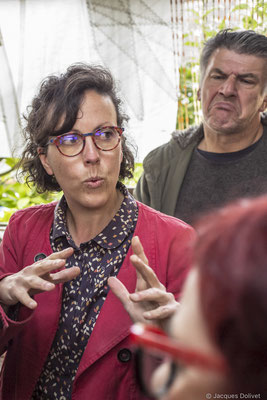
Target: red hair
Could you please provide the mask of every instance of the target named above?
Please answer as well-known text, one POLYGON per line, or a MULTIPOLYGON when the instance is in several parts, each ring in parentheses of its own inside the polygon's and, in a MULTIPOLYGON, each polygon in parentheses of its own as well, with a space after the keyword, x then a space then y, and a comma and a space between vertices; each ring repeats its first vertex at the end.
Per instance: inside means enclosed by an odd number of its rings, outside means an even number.
POLYGON ((251 200, 241 200, 226 207, 201 219, 196 226, 198 237, 195 246, 195 263, 200 273, 200 298, 201 304, 211 337, 225 356, 229 364, 233 389, 245 393, 261 393, 261 398, 267 398, 267 195, 251 200))

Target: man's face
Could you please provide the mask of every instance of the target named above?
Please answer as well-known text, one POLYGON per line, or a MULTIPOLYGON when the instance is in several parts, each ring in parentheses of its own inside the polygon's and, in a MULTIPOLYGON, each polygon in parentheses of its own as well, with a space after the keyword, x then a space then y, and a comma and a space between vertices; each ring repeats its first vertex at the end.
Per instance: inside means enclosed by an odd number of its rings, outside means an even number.
POLYGON ((234 51, 223 48, 218 48, 212 55, 208 63, 202 82, 200 90, 200 96, 202 105, 204 128, 217 133, 227 134, 244 132, 251 127, 251 129, 259 125, 260 117, 260 112, 266 108, 267 104, 267 95, 264 86, 265 71, 266 65, 264 59, 251 55, 243 54, 239 54, 234 51))

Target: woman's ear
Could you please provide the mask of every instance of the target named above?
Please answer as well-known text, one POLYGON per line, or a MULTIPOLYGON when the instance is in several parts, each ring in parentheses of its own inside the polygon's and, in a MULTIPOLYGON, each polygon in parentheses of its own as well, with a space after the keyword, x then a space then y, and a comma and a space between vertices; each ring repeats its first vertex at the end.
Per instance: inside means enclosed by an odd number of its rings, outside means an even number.
POLYGON ((53 170, 48 160, 47 153, 42 147, 38 147, 37 150, 39 157, 40 160, 44 168, 48 175, 54 175, 53 170))

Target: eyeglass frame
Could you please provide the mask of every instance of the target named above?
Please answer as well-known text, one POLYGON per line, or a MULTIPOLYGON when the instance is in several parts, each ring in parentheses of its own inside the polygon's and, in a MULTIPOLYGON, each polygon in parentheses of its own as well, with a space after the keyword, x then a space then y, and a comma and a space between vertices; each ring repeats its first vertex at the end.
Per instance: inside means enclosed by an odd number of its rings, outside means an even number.
POLYGON ((121 140, 121 137, 124 131, 124 128, 116 126, 104 126, 100 128, 93 132, 85 133, 83 134, 79 132, 71 131, 64 133, 53 138, 48 141, 47 146, 50 144, 55 144, 58 150, 63 156, 70 157, 74 157, 82 153, 85 147, 85 139, 87 136, 91 136, 94 144, 98 150, 105 151, 111 151, 115 149, 119 144, 121 140), (76 154, 74 155, 67 155, 62 152, 59 147, 59 145, 57 142, 61 137, 68 134, 72 134, 72 133, 77 135, 81 137, 83 141, 82 149, 76 154), (99 132, 106 128, 110 128, 115 129, 119 136, 118 137, 118 141, 116 145, 112 148, 107 150, 108 149, 103 149, 98 146, 95 141, 95 135, 99 132))
POLYGON ((138 323, 131 325, 130 332, 130 340, 137 346, 136 353, 136 359, 137 363, 136 368, 136 374, 139 385, 145 395, 151 396, 147 389, 147 385, 144 384, 143 376, 142 355, 143 350, 148 349, 159 351, 158 353, 167 355, 172 359, 169 376, 165 384, 156 396, 161 396, 169 389, 173 382, 178 368, 177 362, 187 365, 199 367, 226 375, 228 370, 228 366, 226 361, 223 357, 207 355, 196 350, 181 345, 178 340, 170 337, 161 329, 155 326, 138 323))

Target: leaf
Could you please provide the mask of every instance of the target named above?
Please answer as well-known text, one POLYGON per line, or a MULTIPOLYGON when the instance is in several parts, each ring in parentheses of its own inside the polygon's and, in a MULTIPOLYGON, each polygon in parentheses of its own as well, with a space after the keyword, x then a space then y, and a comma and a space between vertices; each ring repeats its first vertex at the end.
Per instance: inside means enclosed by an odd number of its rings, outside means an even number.
POLYGON ((220 29, 218 30, 223 30, 225 27, 226 26, 225 19, 223 19, 221 23, 220 23, 218 28, 220 29))
POLYGON ((241 4, 233 8, 231 12, 235 12, 234 11, 247 9, 249 8, 248 4, 241 4))
POLYGON ((5 210, 3 215, 0 219, 1 222, 8 222, 13 213, 17 210, 15 209, 11 209, 9 210, 5 210))
POLYGON ((0 207, 12 208, 16 208, 17 206, 17 200, 12 199, 7 197, 5 198, 3 197, 0 201, 0 207))
MULTIPOLYGON (((200 16, 199 12, 198 12, 195 10, 190 8, 189 10, 188 8, 188 12, 192 13, 194 15, 199 18, 200 18, 200 16)), ((199 20, 196 21, 199 23, 199 20)))
POLYGON ((18 158, 6 158, 5 160, 5 164, 11 167, 11 168, 15 167, 19 160, 18 158))
POLYGON ((199 43, 198 42, 188 41, 184 43, 186 46, 190 46, 198 48, 199 47, 199 43))
POLYGON ((255 29, 257 26, 257 21, 255 20, 251 17, 243 17, 242 22, 243 20, 243 25, 245 29, 255 29))
POLYGON ((22 198, 17 201, 17 205, 18 209, 22 209, 28 206, 30 201, 29 198, 25 197, 26 198, 22 198))
POLYGON ((209 10, 204 14, 203 13, 202 19, 204 20, 210 13, 214 12, 214 8, 212 8, 209 10))
POLYGON ((14 188, 10 188, 10 189, 5 190, 4 194, 7 196, 10 196, 16 199, 17 199, 17 197, 16 192, 12 189, 14 188))

